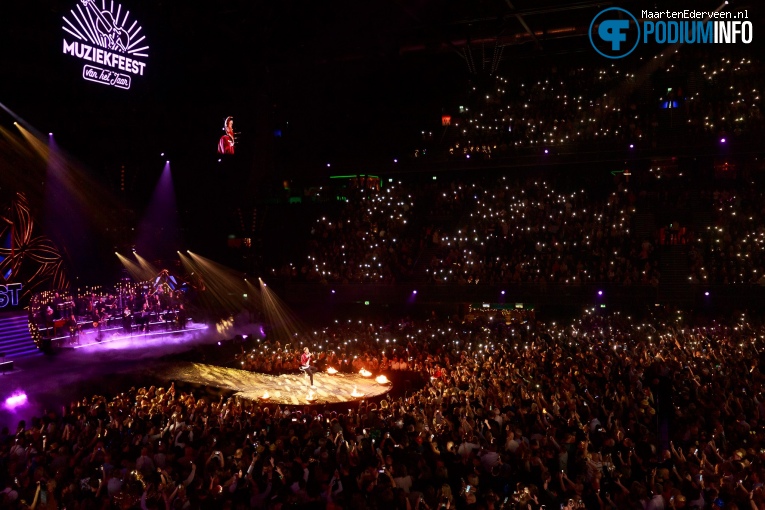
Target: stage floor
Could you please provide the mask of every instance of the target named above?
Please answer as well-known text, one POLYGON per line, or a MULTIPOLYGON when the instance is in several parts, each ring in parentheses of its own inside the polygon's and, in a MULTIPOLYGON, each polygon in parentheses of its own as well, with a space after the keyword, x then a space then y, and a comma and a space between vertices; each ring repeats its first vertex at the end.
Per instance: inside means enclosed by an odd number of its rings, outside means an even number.
POLYGON ((236 396, 254 401, 286 405, 304 405, 342 403, 382 395, 390 390, 390 385, 380 385, 372 378, 365 378, 357 374, 341 374, 331 375, 324 373, 314 374, 314 386, 311 388, 309 378, 302 374, 284 374, 276 376, 237 369, 197 363, 181 363, 167 368, 157 375, 166 379, 206 385, 236 392, 236 396), (262 398, 265 392, 270 396, 267 400, 262 398), (309 400, 309 395, 313 397, 313 401, 309 400))

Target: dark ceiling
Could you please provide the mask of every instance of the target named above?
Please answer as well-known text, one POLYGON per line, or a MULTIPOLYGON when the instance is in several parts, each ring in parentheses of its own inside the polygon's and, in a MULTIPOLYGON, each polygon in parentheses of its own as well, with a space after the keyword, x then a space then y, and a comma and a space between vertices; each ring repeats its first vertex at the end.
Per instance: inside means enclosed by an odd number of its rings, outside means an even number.
MULTIPOLYGON (((60 144, 97 171, 122 164, 142 165, 163 151, 177 159, 189 158, 188 172, 205 172, 205 165, 215 161, 214 149, 224 117, 234 115, 243 146, 249 146, 255 165, 263 171, 288 175, 310 172, 329 161, 349 164, 393 158, 412 147, 420 130, 436 127, 442 110, 458 104, 473 79, 488 73, 513 73, 525 67, 563 59, 572 54, 584 59, 593 57, 585 32, 595 13, 615 4, 637 12, 643 8, 688 8, 688 2, 664 1, 660 3, 532 0, 366 1, 309 2, 292 0, 273 2, 242 0, 197 2, 120 0, 140 22, 150 47, 146 73, 128 92, 81 80, 81 63, 62 54, 62 16, 77 6, 78 0, 31 0, 3 6, 6 11, 0 20, 0 101, 43 132, 54 131, 60 144)), ((695 9, 717 7, 715 1, 693 1, 695 9)))

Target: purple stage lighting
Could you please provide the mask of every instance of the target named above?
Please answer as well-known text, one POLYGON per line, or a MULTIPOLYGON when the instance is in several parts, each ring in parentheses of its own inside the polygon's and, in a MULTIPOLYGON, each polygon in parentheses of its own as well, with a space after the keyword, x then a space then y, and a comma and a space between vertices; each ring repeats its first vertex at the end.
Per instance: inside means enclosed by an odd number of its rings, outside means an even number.
POLYGON ((597 296, 601 296, 603 295, 603 291, 601 290, 599 290, 597 294, 599 295, 597 296))
POLYGON ((5 400, 5 404, 7 408, 12 409, 22 405, 27 402, 27 397, 26 393, 22 392, 18 392, 9 397, 5 400))
POLYGON ((413 290, 413 294, 417 295, 415 294, 417 294, 417 290, 413 290))
POLYGON ((48 133, 49 136, 53 136, 53 133, 51 132, 48 133))
POLYGON ((501 295, 505 295, 505 291, 503 289, 501 292, 501 295))
POLYGON ((720 141, 722 143, 726 143, 726 138, 721 138, 720 141))

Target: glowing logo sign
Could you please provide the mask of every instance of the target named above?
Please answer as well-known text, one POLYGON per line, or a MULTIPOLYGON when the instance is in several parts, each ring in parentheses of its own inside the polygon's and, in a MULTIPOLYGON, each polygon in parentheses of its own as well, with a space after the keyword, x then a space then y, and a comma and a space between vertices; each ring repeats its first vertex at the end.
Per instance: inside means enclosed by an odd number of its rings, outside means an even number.
POLYGON ((83 66, 83 79, 123 89, 130 89, 133 76, 143 76, 146 66, 147 51, 149 46, 145 44, 145 38, 137 21, 129 19, 130 11, 122 12, 122 6, 111 0, 80 0, 75 9, 70 10, 71 16, 64 16, 62 28, 66 33, 63 40, 63 53, 91 63, 83 66))
POLYGON ((13 283, 15 284, 0 285, 0 308, 4 308, 9 305, 13 306, 17 306, 19 303, 19 295, 22 288, 22 284, 18 283, 13 283))

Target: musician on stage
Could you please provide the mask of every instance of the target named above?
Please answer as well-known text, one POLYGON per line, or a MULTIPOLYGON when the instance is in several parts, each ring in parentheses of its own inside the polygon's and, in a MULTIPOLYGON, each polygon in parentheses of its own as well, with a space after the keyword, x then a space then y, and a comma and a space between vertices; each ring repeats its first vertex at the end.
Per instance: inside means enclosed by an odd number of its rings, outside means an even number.
POLYGON ((218 154, 233 155, 235 142, 233 127, 233 117, 229 116, 224 120, 224 128, 225 134, 220 138, 218 148, 218 154))
POLYGON ((132 312, 130 308, 126 306, 123 312, 122 321, 123 330, 125 334, 131 334, 132 330, 132 312))
POLYGON ((301 368, 305 373, 309 375, 310 379, 311 386, 313 386, 313 376, 318 370, 317 368, 311 365, 312 355, 306 346, 302 355, 301 356, 301 368))

